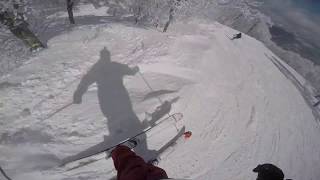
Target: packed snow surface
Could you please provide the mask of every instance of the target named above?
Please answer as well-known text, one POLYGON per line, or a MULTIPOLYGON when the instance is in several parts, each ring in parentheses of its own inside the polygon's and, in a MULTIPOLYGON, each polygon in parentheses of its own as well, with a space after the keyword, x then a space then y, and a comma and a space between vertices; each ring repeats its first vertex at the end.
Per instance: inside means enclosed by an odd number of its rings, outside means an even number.
MULTIPOLYGON (((1 122, 0 153, 0 164, 14 180, 44 180, 111 179, 116 173, 111 160, 103 159, 83 167, 70 171, 57 167, 59 159, 72 155, 102 141, 104 137, 110 135, 108 119, 101 113, 97 92, 98 86, 93 83, 83 97, 82 104, 66 106, 72 102, 73 94, 82 78, 99 59, 101 50, 105 47, 111 52, 111 60, 132 67, 138 65, 143 76, 149 83, 153 90, 161 93, 152 93, 139 74, 124 77, 124 85, 128 93, 135 113, 142 122, 145 117, 145 112, 150 112, 161 103, 157 99, 166 100, 178 99, 172 105, 171 113, 178 112, 184 113, 185 127, 193 132, 193 136, 185 142, 178 144, 160 161, 159 166, 165 169, 171 178, 206 179, 231 179, 235 180, 254 179, 256 175, 251 171, 258 163, 272 163, 282 168, 287 178, 305 180, 316 180, 320 175, 320 132, 319 125, 306 101, 296 87, 271 61, 270 57, 281 61, 261 43, 245 35, 241 39, 232 41, 228 37, 237 32, 216 22, 211 24, 196 22, 172 25, 168 33, 162 33, 154 29, 134 25, 124 22, 87 26, 78 26, 48 41, 48 49, 43 50, 21 67, 2 78, 0 113, 1 122)), ((126 123, 120 122, 124 132, 128 131, 126 123)), ((110 99, 110 104, 115 103, 116 99, 110 99)), ((159 138, 164 135, 160 133, 159 138)))

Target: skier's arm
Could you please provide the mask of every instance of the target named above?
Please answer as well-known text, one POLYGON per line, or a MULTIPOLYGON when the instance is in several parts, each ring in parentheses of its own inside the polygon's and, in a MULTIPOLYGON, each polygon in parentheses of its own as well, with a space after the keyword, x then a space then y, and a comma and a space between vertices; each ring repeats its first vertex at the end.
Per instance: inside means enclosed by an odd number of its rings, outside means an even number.
POLYGON ((94 65, 89 71, 86 75, 84 75, 79 84, 75 92, 74 91, 73 99, 73 103, 78 104, 80 104, 82 102, 82 98, 83 94, 87 91, 88 87, 96 81, 96 73, 98 73, 98 66, 94 65))

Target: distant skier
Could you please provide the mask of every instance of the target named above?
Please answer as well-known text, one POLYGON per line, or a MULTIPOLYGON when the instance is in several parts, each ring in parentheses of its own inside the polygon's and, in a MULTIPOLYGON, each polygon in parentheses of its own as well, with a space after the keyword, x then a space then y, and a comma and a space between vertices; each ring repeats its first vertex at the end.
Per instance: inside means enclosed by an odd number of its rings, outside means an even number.
POLYGON ((165 171, 164 170, 149 163, 147 163, 140 157, 130 150, 130 148, 126 146, 121 145, 119 146, 118 146, 113 150, 111 154, 114 164, 115 168, 117 171, 117 180, 154 180, 167 179, 168 177, 165 171))
POLYGON ((240 39, 242 37, 242 33, 238 33, 234 35, 233 36, 231 39, 231 40, 240 39))
POLYGON ((284 180, 284 174, 282 170, 276 166, 272 164, 261 164, 263 165, 258 165, 257 167, 253 169, 253 172, 258 173, 257 180, 284 180))
POLYGON ((319 102, 317 102, 312 106, 317 107, 320 103, 320 95, 315 96, 315 98, 319 100, 317 101, 319 102))

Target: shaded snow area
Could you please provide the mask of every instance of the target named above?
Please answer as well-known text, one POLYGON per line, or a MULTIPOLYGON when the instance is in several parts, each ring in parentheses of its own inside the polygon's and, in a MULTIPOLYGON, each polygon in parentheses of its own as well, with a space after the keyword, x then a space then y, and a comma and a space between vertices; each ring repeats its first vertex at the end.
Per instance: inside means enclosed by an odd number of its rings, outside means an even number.
MULTIPOLYGON (((117 138, 117 134, 128 135, 143 130, 143 121, 146 117, 146 112, 151 112, 160 104, 158 98, 172 102, 171 113, 183 112, 186 129, 193 132, 193 136, 188 140, 173 147, 161 160, 158 165, 166 170, 171 178, 208 179, 231 179, 236 180, 255 179, 256 175, 251 171, 258 163, 272 163, 282 168, 287 178, 302 180, 317 180, 320 176, 320 131, 318 122, 306 100, 297 87, 275 64, 283 61, 278 58, 261 43, 245 35, 240 39, 232 41, 227 38, 236 31, 217 23, 208 24, 199 22, 191 22, 187 24, 176 24, 171 26, 170 32, 165 34, 152 29, 114 23, 75 27, 67 32, 51 39, 48 43, 48 48, 42 51, 22 66, 1 79, 0 95, 1 99, 0 110, 1 125, 0 146, 0 164, 13 180, 51 180, 110 179, 116 175, 111 159, 103 159, 80 168, 68 171, 62 167, 57 167, 59 159, 73 155, 108 138, 117 138), (81 80, 90 84, 89 78, 82 78, 92 72, 102 81, 112 75, 94 70, 104 67, 98 61, 105 58, 101 50, 105 47, 111 52, 111 61, 132 67, 139 66, 142 74, 155 92, 151 92, 139 74, 124 77, 124 87, 111 80, 106 89, 113 89, 119 85, 120 91, 103 91, 104 85, 93 83, 84 94, 81 105, 71 104, 73 95, 81 80), (109 122, 102 112, 114 107, 124 107, 123 116, 137 116, 140 120, 136 121, 134 126, 123 120, 109 122)), ((165 135, 158 133, 159 139, 165 135)))

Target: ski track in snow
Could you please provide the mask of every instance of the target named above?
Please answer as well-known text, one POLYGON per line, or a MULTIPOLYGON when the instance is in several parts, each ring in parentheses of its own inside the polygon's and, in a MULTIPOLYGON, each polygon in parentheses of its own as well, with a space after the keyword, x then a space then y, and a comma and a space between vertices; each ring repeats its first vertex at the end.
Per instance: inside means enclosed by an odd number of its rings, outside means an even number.
POLYGON ((1 122, 0 147, 0 164, 14 180, 61 179, 67 180, 84 179, 110 179, 116 174, 111 160, 101 160, 71 171, 55 167, 63 157, 74 154, 103 140, 103 136, 109 134, 106 119, 100 111, 96 84, 92 85, 84 95, 82 104, 63 107, 72 101, 73 93, 83 75, 98 61, 100 50, 105 46, 111 51, 111 60, 132 66, 137 65, 154 90, 167 93, 152 93, 138 75, 125 77, 124 84, 129 93, 135 112, 142 122, 145 116, 144 112, 149 112, 160 104, 155 97, 159 97, 163 100, 179 99, 173 106, 171 112, 183 112, 186 128, 194 133, 191 139, 187 140, 171 149, 160 162, 159 166, 164 168, 171 178, 218 179, 255 179, 252 170, 257 164, 269 162, 279 165, 284 171, 287 178, 298 179, 315 179, 320 176, 318 169, 320 165, 320 142, 317 140, 320 134, 318 123, 315 119, 320 117, 308 106, 308 97, 296 82, 275 57, 263 44, 245 35, 242 39, 231 41, 224 35, 236 32, 218 23, 210 24, 202 24, 198 22, 191 22, 187 24, 176 24, 171 26, 169 32, 165 34, 151 29, 114 23, 76 27, 71 31, 51 39, 48 43, 49 47, 1 80, 16 85, 2 88, 0 92, 1 96, 0 113, 1 122))

